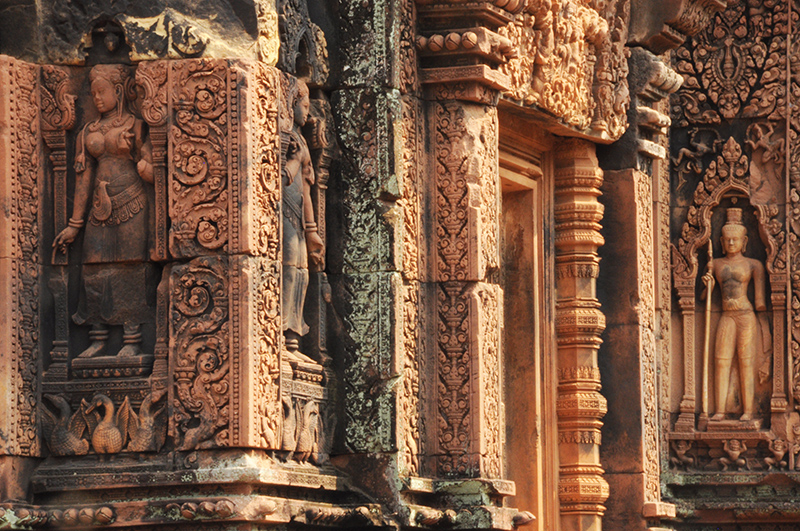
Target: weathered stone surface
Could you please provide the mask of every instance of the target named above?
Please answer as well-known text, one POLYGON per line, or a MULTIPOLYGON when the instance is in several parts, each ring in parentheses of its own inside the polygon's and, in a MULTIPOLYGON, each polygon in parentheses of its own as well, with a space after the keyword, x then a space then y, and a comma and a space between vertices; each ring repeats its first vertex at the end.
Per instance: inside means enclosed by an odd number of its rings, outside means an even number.
POLYGON ((96 54, 113 54, 120 50, 123 60, 134 61, 161 59, 177 59, 202 56, 220 58, 226 57, 261 58, 273 64, 277 61, 278 24, 275 4, 259 0, 231 1, 223 0, 199 3, 176 0, 124 1, 109 3, 87 1, 73 2, 43 2, 36 7, 22 3, 6 7, 4 19, 8 24, 4 29, 3 47, 0 52, 14 54, 32 61, 62 64, 83 64, 91 47, 107 47, 107 51, 91 50, 96 54))

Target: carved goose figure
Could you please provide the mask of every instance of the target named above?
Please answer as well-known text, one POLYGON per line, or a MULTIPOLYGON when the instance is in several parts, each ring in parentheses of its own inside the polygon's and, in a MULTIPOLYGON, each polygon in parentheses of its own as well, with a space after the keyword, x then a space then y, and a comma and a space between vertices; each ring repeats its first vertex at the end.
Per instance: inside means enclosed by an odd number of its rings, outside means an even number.
POLYGON ((115 408, 111 399, 105 395, 99 394, 94 396, 89 407, 84 411, 87 415, 93 412, 102 406, 104 411, 102 416, 93 431, 91 441, 93 449, 99 454, 113 454, 121 451, 127 438, 130 409, 129 401, 126 397, 118 413, 115 413, 115 408))
POLYGON ((68 401, 60 395, 44 394, 46 398, 58 408, 59 412, 58 416, 54 415, 47 407, 43 407, 43 426, 48 446, 53 455, 59 456, 84 455, 88 453, 90 443, 82 437, 86 428, 86 424, 79 410, 72 414, 68 401))
POLYGON ((166 388, 148 394, 144 399, 140 407, 138 416, 135 412, 130 411, 130 442, 127 447, 128 451, 142 452, 159 450, 164 441, 165 419, 161 418, 165 410, 166 404, 153 412, 153 407, 166 393, 166 388))

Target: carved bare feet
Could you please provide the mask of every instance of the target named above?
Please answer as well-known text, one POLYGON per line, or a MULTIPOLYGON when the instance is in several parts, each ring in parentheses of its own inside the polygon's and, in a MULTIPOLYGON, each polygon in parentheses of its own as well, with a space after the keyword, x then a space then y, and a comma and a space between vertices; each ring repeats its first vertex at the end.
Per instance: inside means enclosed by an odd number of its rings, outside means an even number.
POLYGON ((292 361, 317 365, 317 362, 311 358, 303 354, 298 350, 291 351, 289 350, 285 350, 284 353, 287 357, 287 361, 292 361))
POLYGON ((745 422, 752 420, 752 415, 748 413, 744 413, 740 418, 740 421, 745 422))
POLYGON ((724 420, 724 416, 725 417, 724 413, 717 413, 711 417, 710 421, 720 421, 724 420))
POLYGON ((141 344, 142 336, 140 324, 126 323, 123 330, 123 348, 117 353, 118 357, 130 357, 142 355, 141 344))
POLYGON ((124 345, 122 349, 118 352, 117 357, 129 357, 140 356, 142 353, 142 351, 139 343, 135 344, 128 344, 124 345))
POLYGON ((78 355, 78 358, 88 358, 99 357, 105 355, 106 347, 106 341, 93 341, 87 349, 85 349, 82 353, 78 355))

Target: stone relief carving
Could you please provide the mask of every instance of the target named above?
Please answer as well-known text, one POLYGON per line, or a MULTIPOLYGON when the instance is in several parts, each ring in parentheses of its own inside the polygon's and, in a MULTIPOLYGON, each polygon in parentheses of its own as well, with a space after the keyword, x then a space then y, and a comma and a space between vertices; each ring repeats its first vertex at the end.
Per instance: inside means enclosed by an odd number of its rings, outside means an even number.
POLYGON ((171 289, 171 342, 178 347, 178 355, 171 360, 175 384, 175 398, 174 411, 170 420, 170 431, 179 449, 193 449, 214 446, 226 446, 229 442, 229 422, 230 392, 229 371, 230 365, 229 306, 229 287, 226 258, 198 258, 187 264, 172 268, 171 289))
POLYGON ((786 438, 785 408, 780 403, 785 400, 783 352, 785 347, 781 323, 785 316, 785 299, 781 295, 785 288, 786 250, 781 210, 774 203, 758 204, 751 200, 761 192, 749 181, 759 173, 750 171, 753 164, 732 136, 722 146, 721 153, 710 163, 697 187, 677 244, 673 249, 673 274, 684 331, 684 390, 679 417, 671 434, 674 467, 687 469, 684 448, 694 440, 691 470, 746 470, 768 468, 774 440, 786 438), (755 259, 746 256, 755 230, 765 258, 755 259), (716 284, 720 284, 721 310, 710 299, 716 284), (700 346, 694 332, 700 314, 704 317, 700 346), (713 235, 719 235, 721 252, 713 253, 713 235), (700 279, 699 268, 705 256, 706 270, 700 279), (700 373, 696 379, 692 370, 699 359, 700 373), (696 292, 695 281, 706 289, 696 292), (700 402, 696 403, 695 393, 700 389, 700 402), (697 439, 693 433, 708 433, 697 439))
POLYGON ((600 393, 600 373, 596 364, 585 358, 576 358, 573 353, 578 350, 595 352, 600 346, 600 335, 605 328, 605 318, 596 301, 595 284, 599 273, 597 248, 605 242, 599 231, 604 207, 597 200, 604 176, 596 157, 594 144, 584 140, 572 139, 562 143, 555 154, 555 199, 554 212, 556 227, 555 251, 557 290, 555 326, 560 364, 556 410, 559 421, 560 452, 571 457, 560 461, 559 494, 562 522, 585 518, 598 525, 604 510, 603 504, 609 495, 609 485, 603 477, 597 452, 576 451, 577 447, 587 444, 600 446, 600 421, 607 411, 607 401, 600 393))
POLYGON ((231 123, 228 111, 228 93, 227 72, 223 62, 202 61, 179 63, 173 67, 173 90, 180 95, 174 105, 174 121, 169 132, 174 171, 170 173, 170 217, 172 221, 170 232, 170 251, 174 257, 189 257, 205 254, 209 251, 226 251, 229 238, 230 220, 228 215, 229 187, 227 136, 231 123))
POLYGON ((563 124, 572 129, 603 139, 615 139, 621 136, 627 126, 625 116, 630 100, 627 84, 627 59, 629 52, 625 47, 630 6, 628 0, 619 0, 588 5, 570 0, 550 0, 531 4, 512 22, 498 31, 509 38, 519 52, 517 57, 500 66, 500 70, 509 76, 511 84, 504 96, 525 105, 536 106, 552 114, 563 124))
POLYGON ((101 116, 84 127, 77 140, 75 163, 77 178, 73 212, 68 224, 55 238, 52 247, 63 254, 83 229, 84 234, 82 251, 81 294, 77 310, 72 319, 79 325, 91 325, 90 344, 78 357, 87 358, 109 355, 132 358, 142 356, 142 325, 152 321, 154 310, 150 295, 155 292, 155 271, 149 260, 149 194, 146 187, 153 183, 153 169, 150 145, 141 119, 137 118, 127 109, 132 80, 130 72, 123 65, 98 65, 92 69, 89 76, 94 104, 101 116), (123 326, 123 347, 116 353, 107 352, 110 326, 123 326))
POLYGON ((316 180, 307 142, 302 134, 301 127, 307 122, 310 106, 309 90, 303 81, 289 78, 286 100, 293 116, 292 130, 283 133, 281 146, 284 163, 282 167, 283 228, 283 324, 287 357, 294 362, 316 363, 300 351, 300 338, 308 332, 308 326, 305 322, 303 312, 309 280, 309 265, 324 268, 324 243, 318 233, 318 227, 311 196, 311 189, 316 180))
POLYGON ((777 5, 769 10, 749 9, 745 3, 735 3, 717 15, 712 28, 700 34, 675 51, 674 68, 686 78, 679 96, 680 105, 673 107, 680 126, 695 124, 720 124, 724 118, 728 120, 738 117, 779 119, 787 96, 784 79, 785 65, 781 57, 786 46, 787 23, 785 10, 777 5))
POLYGON ((278 8, 278 17, 280 32, 280 44, 278 66, 282 71, 305 79, 310 85, 321 86, 326 82, 329 72, 327 45, 324 33, 317 25, 310 21, 306 0, 277 0, 278 8))
MULTIPOLYGON (((701 278, 706 286, 704 296, 709 301, 715 285, 719 283, 722 299, 722 313, 717 325, 714 355, 714 414, 708 422, 723 421, 729 413, 741 410, 740 422, 749 422, 755 419, 755 403, 756 361, 759 353, 771 350, 771 337, 768 326, 761 326, 755 312, 766 312, 766 283, 764 266, 757 260, 743 256, 747 246, 747 229, 742 223, 742 209, 732 207, 727 209, 727 221, 721 230, 721 242, 725 257, 709 261, 706 274, 701 278), (740 405, 734 408, 730 404, 732 391, 736 384, 732 370, 735 356, 739 379, 738 393, 740 405), (746 294, 751 283, 754 287, 755 299, 751 302, 746 294)), ((769 378, 769 368, 760 367, 759 371, 762 381, 769 378)), ((708 361, 704 361, 705 371, 711 370, 708 361)), ((704 360, 708 360, 709 353, 704 351, 704 360)), ((710 337, 712 333, 709 327, 705 334, 710 337)))
POLYGON ((502 435, 499 365, 501 359, 500 328, 502 320, 502 292, 496 286, 486 282, 487 276, 499 266, 498 175, 492 151, 497 149, 497 124, 496 109, 486 106, 447 101, 435 103, 436 143, 435 221, 438 227, 435 241, 434 276, 439 282, 436 289, 437 344, 438 348, 436 390, 437 418, 435 471, 439 474, 452 477, 499 477, 501 473, 502 435), (482 406, 472 397, 477 393, 482 406), (468 363, 474 359, 478 366, 468 363))
MULTIPOLYGON (((8 391, 2 408, 3 442, 0 447, 4 455, 38 456, 41 448, 38 430, 39 415, 36 406, 40 385, 38 353, 40 318, 38 309, 41 270, 39 266, 40 240, 39 209, 41 176, 44 162, 41 158, 41 142, 39 138, 39 92, 37 88, 38 69, 34 66, 0 56, 0 79, 8 92, 7 100, 2 102, 5 132, 1 133, 3 158, 7 161, 8 177, 4 190, 9 203, 3 218, 7 230, 2 255, 11 259, 2 264, 10 306, 7 310, 10 316, 3 339, 8 355, 7 362, 8 372, 3 381, 8 391)), ((62 100, 65 126, 69 120, 69 103, 62 100)))

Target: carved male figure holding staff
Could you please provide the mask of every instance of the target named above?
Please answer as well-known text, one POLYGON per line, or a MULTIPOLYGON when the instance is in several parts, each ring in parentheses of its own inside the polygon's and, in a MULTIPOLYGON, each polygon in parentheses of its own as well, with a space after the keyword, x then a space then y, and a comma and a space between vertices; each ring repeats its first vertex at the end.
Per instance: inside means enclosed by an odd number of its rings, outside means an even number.
POLYGON ((747 293, 751 279, 754 285, 756 311, 766 311, 764 266, 757 260, 743 256, 747 241, 746 229, 742 222, 742 209, 730 207, 727 211, 727 221, 722 230, 721 243, 726 257, 710 261, 702 281, 707 285, 704 295, 710 297, 716 282, 720 284, 722 300, 722 315, 717 326, 715 352, 715 404, 716 412, 710 420, 719 421, 725 418, 731 381, 733 358, 737 356, 740 385, 740 393, 743 410, 740 421, 749 421, 753 419, 755 403, 755 364, 759 334, 759 324, 747 293))

